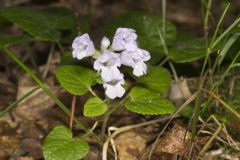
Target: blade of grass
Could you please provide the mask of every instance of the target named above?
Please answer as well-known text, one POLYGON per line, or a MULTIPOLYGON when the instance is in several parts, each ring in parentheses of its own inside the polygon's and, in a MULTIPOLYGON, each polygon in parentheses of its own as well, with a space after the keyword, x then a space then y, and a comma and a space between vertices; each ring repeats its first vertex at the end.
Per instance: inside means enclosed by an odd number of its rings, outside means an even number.
POLYGON ((166 7, 167 5, 166 0, 162 0, 162 20, 163 22, 162 27, 163 39, 166 40, 166 7))
POLYGON ((240 35, 239 33, 235 33, 237 34, 232 35, 226 43, 223 48, 219 54, 215 63, 213 67, 212 72, 214 72, 214 69, 215 71, 217 65, 220 66, 227 53, 227 52, 234 43, 240 36, 240 35))
MULTIPOLYGON (((209 49, 206 50, 206 51, 207 53, 204 62, 201 72, 198 84, 197 92, 199 93, 196 99, 194 108, 193 112, 192 125, 192 146, 193 144, 194 143, 197 129, 197 125, 198 119, 200 112, 201 100, 202 102, 203 95, 201 91, 202 86, 203 87, 205 79, 204 77, 208 76, 207 75, 207 71, 205 75, 204 74, 205 69, 209 60, 209 56, 211 52, 209 49)), ((208 48, 208 25, 209 15, 211 7, 212 1, 213 0, 209 0, 207 4, 207 6, 205 5, 204 5, 205 1, 203 0, 201 0, 202 12, 204 18, 203 19, 203 25, 205 33, 204 35, 205 35, 206 44, 206 48, 208 48), (204 6, 206 7, 206 13, 204 13, 204 6)), ((189 152, 189 157, 191 157, 191 153, 190 153, 189 152)), ((191 152, 191 149, 190 151, 191 152)))
MULTIPOLYGON (((228 3, 228 4, 224 10, 224 12, 222 14, 220 18, 220 20, 219 20, 214 33, 213 36, 212 40, 211 41, 209 46, 212 46, 213 42, 216 40, 216 36, 218 35, 220 28, 220 26, 222 26, 224 18, 227 12, 230 5, 230 3, 228 3)), ((213 80, 213 75, 215 71, 216 65, 217 67, 218 62, 221 58, 221 54, 220 54, 216 57, 218 58, 214 61, 213 68, 214 69, 210 70, 210 75, 212 84, 214 83, 213 80)))
POLYGON ((240 119, 240 113, 239 113, 235 110, 223 100, 218 96, 214 93, 210 91, 204 90, 204 89, 202 90, 211 96, 223 105, 223 107, 224 107, 232 113, 238 118, 240 119))
POLYGON ((203 75, 205 76, 199 77, 201 78, 198 85, 198 91, 197 89, 198 95, 196 98, 195 105, 193 112, 192 125, 192 145, 195 140, 196 133, 197 129, 197 124, 200 110, 201 102, 203 98, 203 93, 201 92, 201 88, 202 89, 208 74, 208 72, 207 72, 203 75))
POLYGON ((210 45, 210 50, 215 49, 213 48, 217 46, 215 45, 219 45, 218 44, 230 31, 234 29, 234 26, 235 28, 238 24, 239 26, 240 21, 240 17, 238 17, 224 32, 215 40, 214 41, 212 45, 210 45))
POLYGON ((216 28, 213 36, 211 41, 210 46, 212 46, 214 41, 216 40, 216 37, 219 31, 220 27, 222 24, 225 16, 229 8, 230 4, 229 2, 225 9, 222 15, 221 16, 216 28))
POLYGON ((7 113, 9 111, 14 108, 22 101, 26 98, 31 95, 40 88, 38 87, 37 87, 33 89, 28 92, 12 103, 2 111, 0 113, 0 117, 7 113))
POLYGON ((206 40, 208 36, 209 20, 209 17, 211 12, 212 0, 209 0, 206 7, 206 13, 204 19, 204 24, 205 36, 206 40))
POLYGON ((201 80, 201 76, 202 77, 206 67, 208 59, 209 59, 209 55, 210 55, 213 49, 227 34, 230 31, 240 22, 240 19, 236 19, 234 23, 226 30, 225 31, 221 36, 217 38, 217 41, 216 38, 218 33, 221 25, 222 25, 223 21, 224 18, 226 14, 230 4, 228 4, 223 13, 217 25, 217 27, 214 33, 214 35, 212 39, 208 49, 207 52, 206 58, 205 58, 201 73, 200 78, 201 80))
POLYGON ((215 88, 217 88, 223 81, 232 67, 233 67, 237 60, 240 55, 240 51, 239 51, 236 56, 235 56, 233 60, 226 70, 221 77, 222 78, 218 81, 216 83, 214 87, 215 88))
MULTIPOLYGON (((199 93, 199 97, 201 97, 202 96, 200 84, 203 78, 203 75, 209 59, 210 54, 211 54, 213 49, 227 34, 228 33, 240 22, 240 19, 236 19, 234 23, 227 29, 226 29, 222 35, 215 40, 216 37, 220 27, 222 23, 229 6, 227 6, 224 11, 218 23, 217 28, 215 31, 214 36, 206 52, 207 52, 204 62, 201 72, 200 77, 198 88, 199 93)), ((198 116, 200 109, 200 99, 202 98, 197 98, 196 100, 194 112, 193 125, 192 124, 193 130, 193 138, 194 140, 196 129, 196 123, 197 125, 198 116), (197 117, 195 117, 196 115, 197 117)), ((204 22, 204 27, 205 29, 206 22, 204 22)), ((206 16, 203 17, 205 17, 204 21, 206 21, 206 16)), ((202 3, 204 2, 202 1, 201 1, 202 3)))

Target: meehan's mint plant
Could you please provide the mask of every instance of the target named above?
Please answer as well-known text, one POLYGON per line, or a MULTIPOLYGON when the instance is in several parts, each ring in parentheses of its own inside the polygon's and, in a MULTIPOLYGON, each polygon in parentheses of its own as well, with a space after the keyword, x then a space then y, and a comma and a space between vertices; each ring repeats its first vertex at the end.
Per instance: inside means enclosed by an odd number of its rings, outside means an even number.
MULTIPOLYGON (((136 113, 153 115, 160 114, 166 114, 174 112, 175 108, 173 104, 162 96, 162 94, 169 90, 171 80, 169 72, 165 68, 150 66, 148 68, 146 62, 150 60, 150 53, 146 50, 140 48, 137 41, 138 36, 135 30, 131 28, 117 28, 112 40, 112 44, 108 37, 103 37, 101 41, 100 50, 95 49, 93 42, 87 33, 82 34, 74 39, 72 45, 72 57, 80 61, 84 59, 91 58, 94 62, 90 63, 93 67, 88 68, 77 65, 64 65, 58 68, 56 72, 56 76, 62 87, 74 95, 80 96, 90 92, 94 96, 87 100, 83 107, 83 115, 89 117, 98 116, 102 119, 101 140, 105 142, 105 134, 108 120, 112 112, 116 110, 119 107, 123 106, 128 110, 136 113), (103 96, 98 95, 92 87, 98 84, 98 83, 103 86, 106 95, 105 99, 99 98, 103 96), (134 85, 128 85, 126 79, 130 76, 135 79, 134 85), (127 72, 122 66, 132 67, 131 73, 127 72), (118 103, 116 103, 116 98, 118 98, 118 103)), ((66 132, 67 128, 60 126, 53 129, 47 137, 44 143, 44 155, 46 159, 54 160, 57 158, 52 158, 53 155, 61 160, 62 158, 61 153, 56 152, 56 146, 61 146, 65 140, 61 139, 62 138, 55 140, 53 135, 62 134, 59 132, 66 132)), ((68 139, 66 143, 75 142, 76 144, 72 145, 73 149, 80 156, 76 156, 76 160, 80 157, 84 157, 87 153, 89 148, 86 142, 78 139, 74 140, 68 131, 68 139), (79 150, 74 149, 79 148, 79 150)))

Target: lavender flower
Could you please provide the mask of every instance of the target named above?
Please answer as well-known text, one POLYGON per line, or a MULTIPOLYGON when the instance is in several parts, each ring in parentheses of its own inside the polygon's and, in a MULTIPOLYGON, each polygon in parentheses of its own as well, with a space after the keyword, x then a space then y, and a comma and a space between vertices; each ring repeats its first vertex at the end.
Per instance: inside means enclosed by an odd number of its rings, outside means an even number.
POLYGON ((110 40, 106 37, 103 37, 102 41, 101 42, 101 49, 104 50, 108 48, 110 44, 110 40))
POLYGON ((116 97, 120 97, 119 98, 123 96, 125 92, 125 89, 121 86, 124 84, 124 80, 120 80, 116 81, 113 81, 110 83, 111 82, 105 83, 103 85, 106 91, 105 92, 108 97, 112 99, 115 99, 116 97))
POLYGON ((122 86, 124 83, 124 78, 123 74, 119 71, 118 67, 122 66, 121 65, 120 57, 119 54, 114 53, 107 49, 110 44, 107 38, 102 39, 102 43, 101 48, 105 48, 105 49, 102 54, 94 63, 94 69, 101 73, 101 77, 103 81, 103 87, 104 85, 106 95, 110 98, 113 99, 117 97, 122 97, 125 92, 125 90, 122 86))
POLYGON ((121 51, 120 55, 121 63, 121 64, 132 67, 134 69, 133 74, 137 76, 141 76, 145 74, 146 74, 147 67, 145 63, 144 62, 149 60, 150 59, 150 55, 148 51, 138 48, 137 41, 136 43, 137 38, 136 31, 130 28, 118 28, 115 34, 112 45, 112 49, 115 51, 121 51))
POLYGON ((138 77, 143 75, 146 74, 147 68, 146 64, 142 61, 138 61, 138 63, 137 61, 134 67, 133 74, 138 77))
POLYGON ((113 74, 117 71, 121 72, 116 68, 121 66, 121 63, 119 55, 108 50, 105 50, 101 56, 94 62, 94 69, 98 71, 99 72, 101 72, 101 76, 103 80, 107 82, 112 80, 113 74))
POLYGON ((142 49, 138 49, 134 52, 130 52, 124 51, 120 54, 121 63, 124 65, 132 67, 134 70, 133 69, 133 74, 138 77, 143 75, 146 74, 147 68, 146 64, 144 62, 149 60, 150 59, 150 55, 148 51, 142 49))
POLYGON ((72 51, 73 57, 74 58, 76 58, 80 60, 84 58, 84 57, 88 57, 94 55, 95 51, 94 45, 89 36, 87 33, 84 34, 75 38, 72 44, 73 52, 72 51))
POLYGON ((136 31, 132 29, 128 28, 118 28, 113 39, 112 45, 112 49, 115 51, 120 51, 124 50, 129 51, 135 51, 137 48, 137 44, 136 40, 137 38, 137 34, 135 33, 136 31))

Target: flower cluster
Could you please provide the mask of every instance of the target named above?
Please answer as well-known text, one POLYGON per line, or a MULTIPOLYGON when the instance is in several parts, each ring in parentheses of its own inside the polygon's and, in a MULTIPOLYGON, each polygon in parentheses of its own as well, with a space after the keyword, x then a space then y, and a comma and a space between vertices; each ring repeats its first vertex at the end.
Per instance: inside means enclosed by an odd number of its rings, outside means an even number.
MULTIPOLYGON (((101 55, 95 60, 94 65, 94 69, 98 71, 101 75, 103 82, 103 87, 105 88, 105 92, 108 97, 112 99, 124 96, 125 90, 122 85, 124 84, 124 75, 120 72, 119 67, 123 65, 129 66, 133 68, 133 74, 138 77, 146 74, 147 68, 145 62, 150 59, 150 55, 148 51, 139 48, 137 44, 137 35, 135 30, 128 28, 118 28, 113 38, 112 45, 107 37, 103 38, 101 42, 101 55)), ((86 33, 74 39, 72 46, 73 50, 72 54, 74 58, 76 58, 80 60, 85 57, 93 56, 95 53, 95 49, 93 43, 90 38, 86 33)))

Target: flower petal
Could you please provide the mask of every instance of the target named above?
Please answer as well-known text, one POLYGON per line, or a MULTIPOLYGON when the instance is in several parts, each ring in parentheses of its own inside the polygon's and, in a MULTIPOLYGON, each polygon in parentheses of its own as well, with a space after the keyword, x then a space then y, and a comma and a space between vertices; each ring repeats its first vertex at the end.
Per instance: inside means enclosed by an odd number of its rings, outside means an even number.
POLYGON ((107 49, 108 48, 110 44, 110 40, 106 37, 102 37, 104 38, 101 40, 101 48, 103 49, 107 49))
POLYGON ((73 58, 82 59, 82 58, 94 55, 95 51, 94 45, 89 36, 87 33, 84 34, 75 38, 72 44, 73 52, 72 51, 73 57, 73 58))
POLYGON ((105 90, 106 88, 105 92, 108 97, 112 99, 115 99, 117 97, 121 98, 124 94, 125 93, 125 89, 121 86, 121 81, 115 85, 111 85, 106 83, 104 85, 105 90))
POLYGON ((142 61, 136 62, 136 65, 134 67, 133 74, 138 77, 143 75, 146 74, 147 68, 146 64, 142 61))

